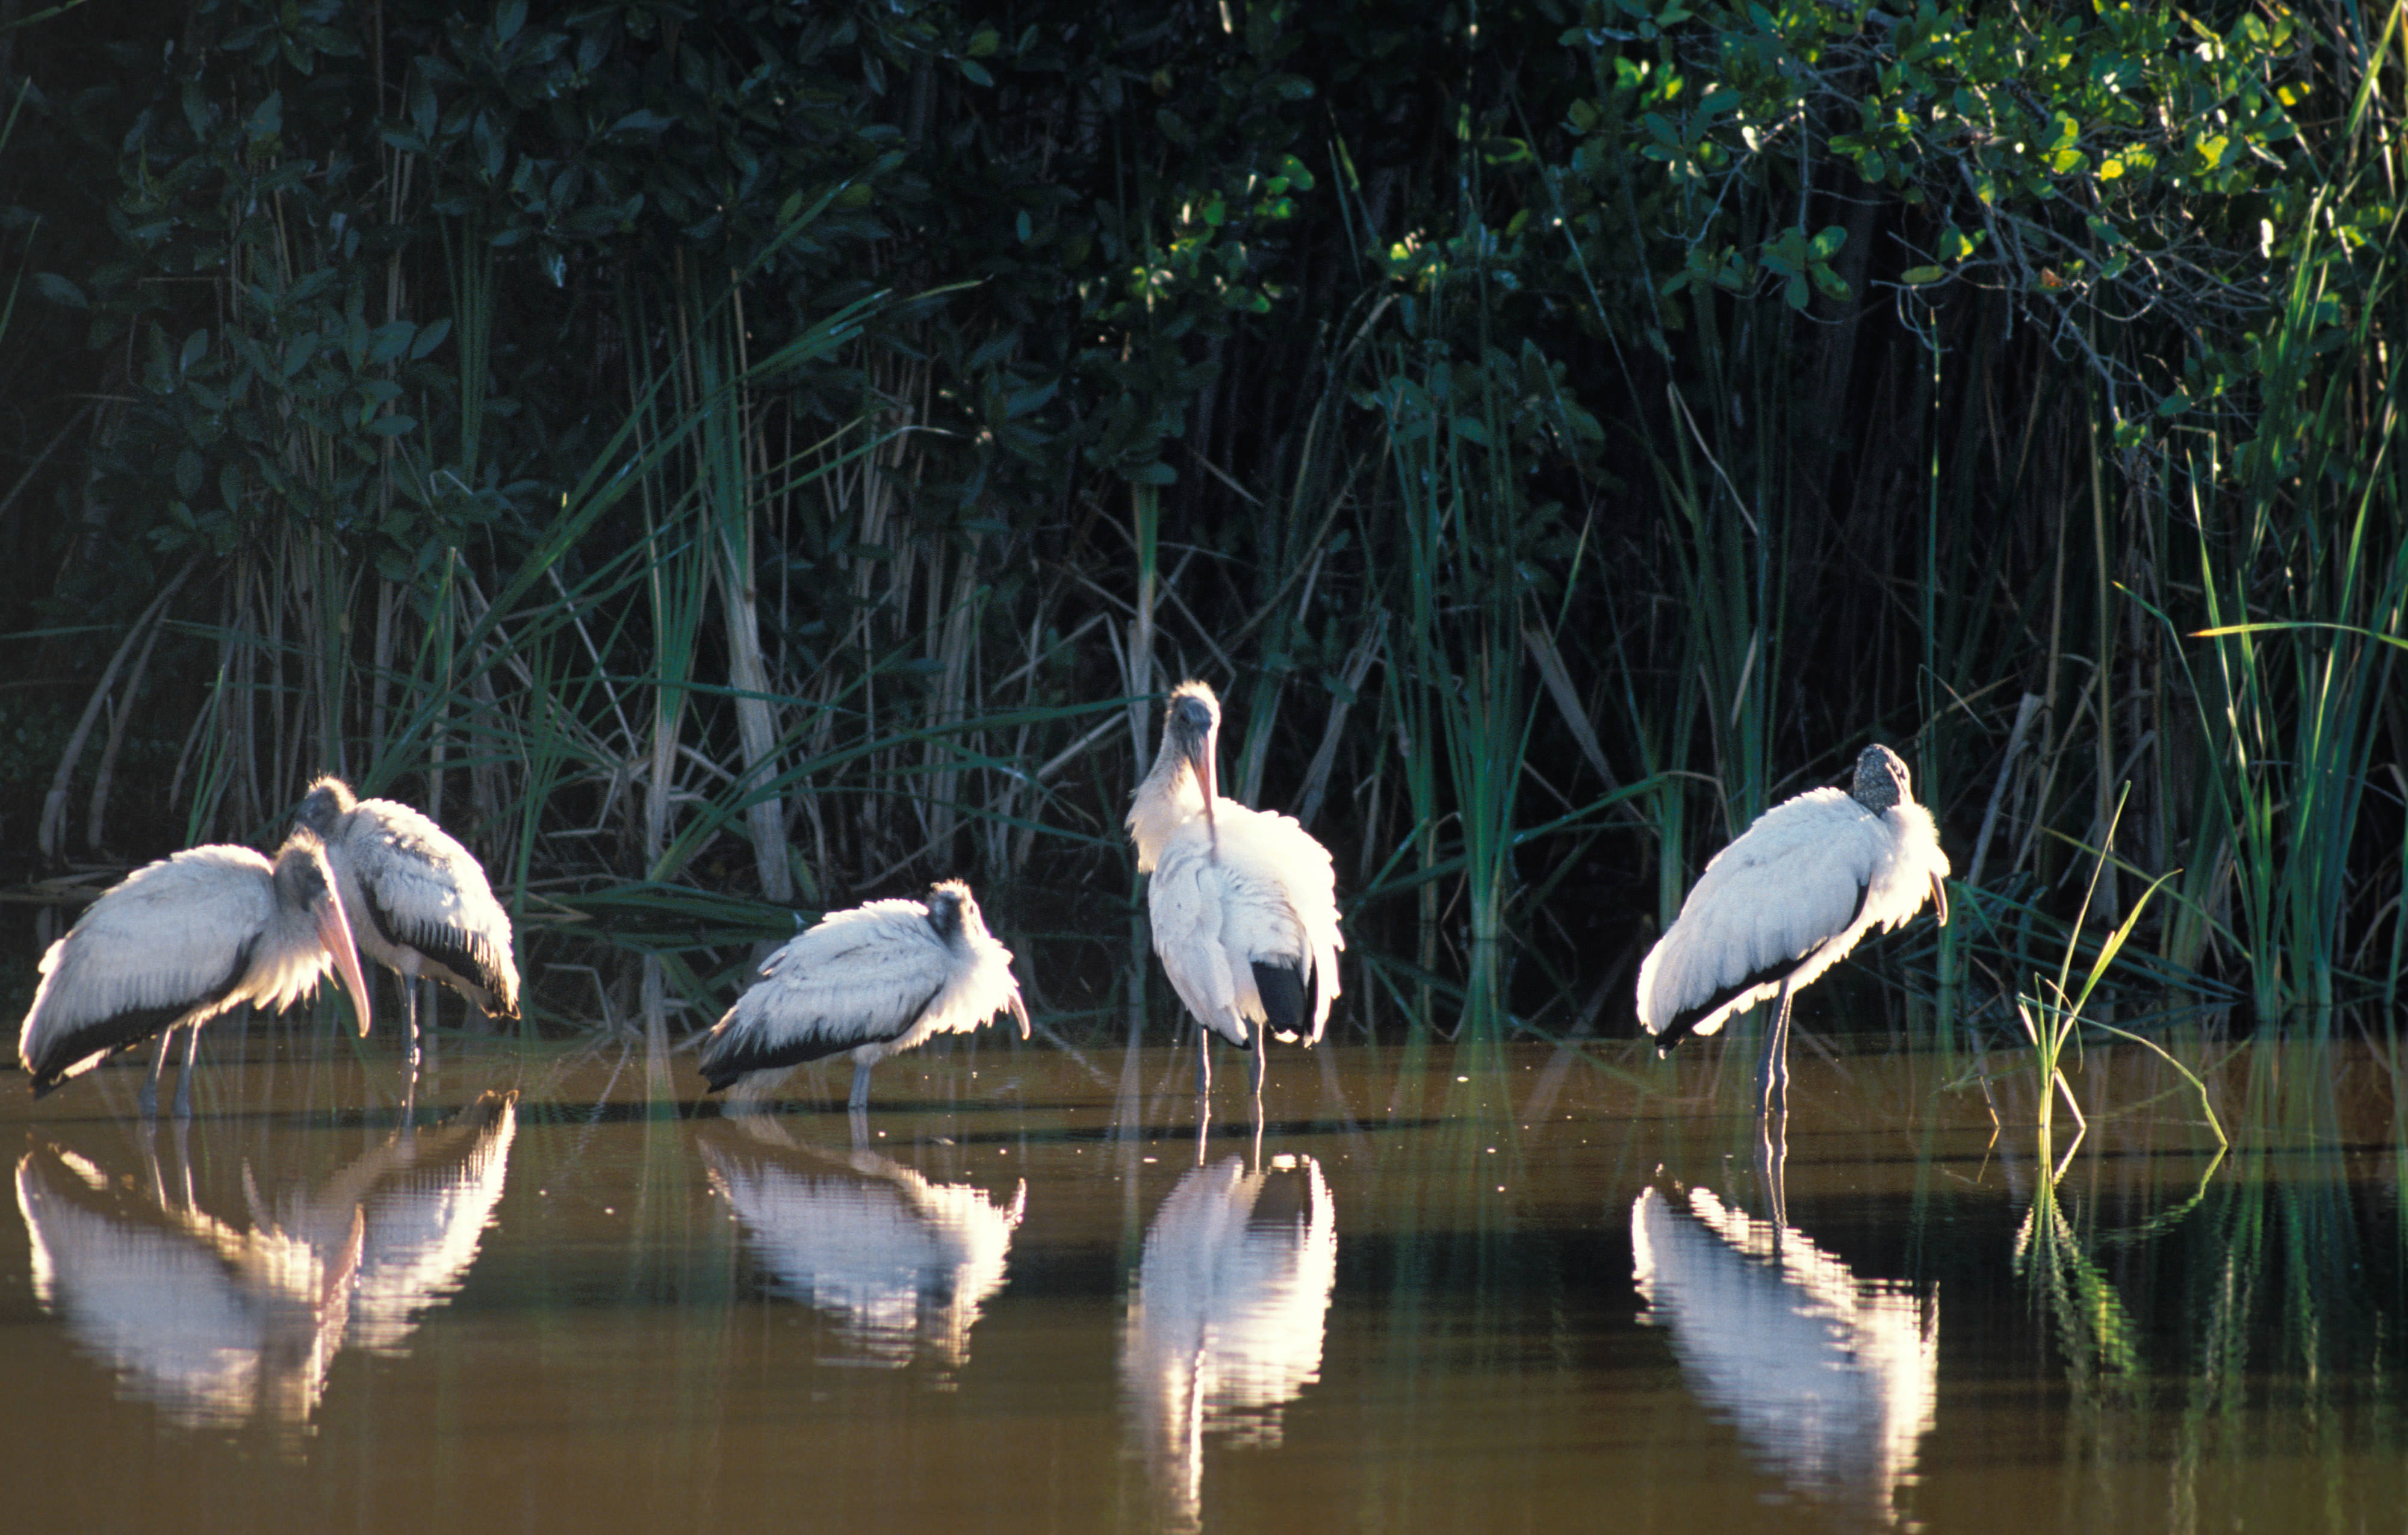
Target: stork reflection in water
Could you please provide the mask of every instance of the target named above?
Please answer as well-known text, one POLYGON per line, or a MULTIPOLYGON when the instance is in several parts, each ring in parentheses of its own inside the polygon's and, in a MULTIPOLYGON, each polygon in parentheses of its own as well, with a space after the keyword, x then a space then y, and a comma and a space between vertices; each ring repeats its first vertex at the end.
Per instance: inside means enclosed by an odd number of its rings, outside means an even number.
POLYGON ((799 1146, 775 1120, 738 1114, 699 1137, 713 1190, 735 1212, 774 1291, 834 1317, 848 1360, 900 1369, 924 1351, 949 1373, 968 1363, 971 1329, 983 1308, 1005 1285, 1010 1247, 1026 1205, 1025 1180, 1007 1202, 968 1183, 940 1183, 892 1158, 859 1147, 847 1154, 799 1146))
POLYGON ((313 991, 331 968, 353 998, 357 1028, 364 1038, 370 1028, 370 1005, 346 916, 320 840, 307 830, 295 830, 272 863, 249 848, 218 844, 190 849, 139 868, 101 896, 42 957, 35 997, 20 1029, 20 1058, 37 1097, 99 1064, 108 1054, 157 1033, 161 1042, 139 1097, 145 1114, 156 1112, 158 1084, 175 1030, 185 1030, 186 1047, 174 1112, 188 1118, 199 1029, 208 1022, 245 1003, 279 1012, 313 991))
POLYGON ((117 1176, 78 1152, 48 1144, 20 1157, 14 1185, 28 1235, 36 1298, 79 1346, 115 1374, 122 1395, 153 1403, 171 1423, 225 1428, 255 1421, 293 1430, 314 1417, 334 1359, 346 1343, 394 1354, 424 1313, 458 1288, 473 1261, 504 1181, 517 1095, 487 1095, 446 1127, 395 1133, 318 1185, 296 1193, 261 1192, 246 1161, 243 1186, 247 1222, 208 1213, 194 1190, 184 1127, 176 1128, 175 1175, 168 1176, 149 1129, 140 1136, 141 1177, 117 1176))
POLYGON ((1248 1051, 1249 1091, 1259 1105, 1266 1034, 1312 1045, 1319 1040, 1340 986, 1337 954, 1342 949, 1330 854, 1298 823, 1283 815, 1251 809, 1218 795, 1215 765, 1221 709, 1209 685, 1190 680, 1170 695, 1160 748, 1126 817, 1139 872, 1150 875, 1147 895, 1154 946, 1186 1010, 1198 1021, 1197 1086, 1199 1096, 1209 1089, 1211 1035, 1248 1051))
POLYGON ((1951 870, 1930 813, 1913 799, 1905 763, 1886 746, 1874 743, 1859 753, 1851 791, 1813 789, 1768 811, 1710 862, 1672 925, 1645 957, 1638 980, 1638 1017, 1667 1047, 1688 1031, 1710 1036, 1730 1017, 1766 999, 1776 1000, 1776 1013, 1765 1034, 1756 1082, 1764 1113, 1776 1116, 1786 1109, 1786 1048, 1793 996, 1844 957, 1869 933, 1903 925, 1929 897, 1942 926, 1949 917, 1943 881, 1951 870))
POLYGON ((1011 970, 1012 954, 992 936, 967 884, 947 880, 932 887, 927 902, 887 898, 827 916, 769 956, 756 981, 705 1036, 698 1063, 713 1092, 740 1083, 735 1099, 756 1102, 792 1066, 848 1052, 855 1069, 847 1107, 866 1109, 871 1067, 887 1055, 914 1048, 939 1033, 970 1031, 1008 1010, 1028 1039, 1030 1021, 1011 970))
POLYGON ((1334 1203, 1319 1165, 1311 1155, 1276 1155, 1265 1170, 1249 1171, 1248 1160, 1235 1155, 1186 1172, 1149 1226, 1125 1328, 1121 1368, 1131 1425, 1167 1528, 1201 1528, 1203 1439, 1207 1431, 1238 1445, 1274 1447, 1282 1439, 1283 1408, 1318 1377, 1338 1257, 1334 1203))
POLYGON ((1651 1323, 1668 1329, 1684 1375, 1709 1406, 1730 1420, 1758 1459, 1797 1491, 1821 1503, 1898 1524, 1899 1491, 1912 1480, 1921 1438, 1933 1427, 1938 1360, 1938 1298, 1919 1299, 1901 1283, 1858 1279, 1845 1265, 1794 1229, 1750 1218, 1701 1187, 1680 1200, 1651 1187, 1641 1194, 1630 1212, 1635 1278, 1651 1323))

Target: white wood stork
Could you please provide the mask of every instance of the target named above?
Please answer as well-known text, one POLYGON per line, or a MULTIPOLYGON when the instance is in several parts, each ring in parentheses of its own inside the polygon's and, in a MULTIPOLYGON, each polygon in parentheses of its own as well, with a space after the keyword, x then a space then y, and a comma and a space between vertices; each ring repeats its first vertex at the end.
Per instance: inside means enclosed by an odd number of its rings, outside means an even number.
POLYGON ((1127 1305, 1121 1364, 1134 1436, 1154 1485, 1161 1526, 1177 1531, 1201 1528, 1203 1440, 1208 1431, 1240 1444, 1272 1448, 1282 1441, 1283 1407, 1318 1378, 1335 1279, 1338 1241, 1331 1191, 1312 1156, 1275 1156, 1266 1169, 1249 1171, 1246 1159, 1233 1155, 1188 1171, 1158 1209, 1146 1233, 1138 1280, 1127 1305))
POLYGON ((934 884, 926 902, 888 898, 829 915, 784 945, 761 967, 761 979, 745 991, 705 1037, 698 1062, 713 1092, 746 1078, 736 1097, 756 1100, 787 1068, 849 1051, 855 1068, 848 1108, 866 1109, 871 1067, 888 1055, 917 1047, 938 1033, 968 1032, 1008 1009, 1027 1039, 1030 1021, 1010 968, 1013 954, 990 934, 969 888, 958 880, 934 884))
POLYGON ((186 1031, 186 1048, 174 1112, 189 1117, 192 1072, 200 1026, 243 1003, 280 1011, 312 991, 332 967, 352 997, 360 1035, 370 1030, 370 1003, 342 906, 318 837, 296 829, 273 863, 245 846, 211 845, 187 850, 138 869, 103 894, 43 956, 36 996, 21 1027, 20 1058, 37 1097, 98 1064, 109 1054, 158 1032, 161 1045, 139 1097, 145 1113, 155 1112, 158 1083, 175 1029, 186 1031))
POLYGON ((1666 1328, 1691 1388, 1733 1423, 1759 1461, 1806 1497, 1896 1526, 1899 1490, 1911 1481, 1921 1441, 1935 1422, 1939 1320, 1937 1297, 1919 1298, 1902 1283, 1862 1279, 1796 1230, 1753 1219, 1703 1188, 1693 1189, 1684 1204, 1651 1187, 1641 1194, 1630 1211, 1635 1278, 1650 1323, 1666 1328))
POLYGON ((503 1020, 518 1019, 519 977, 513 954, 511 926, 477 858, 432 820, 412 808, 382 798, 358 799, 343 780, 323 776, 312 784, 296 812, 294 823, 322 838, 359 947, 400 977, 409 1027, 408 1060, 414 1073, 421 1055, 417 982, 422 974, 451 987, 478 1009, 503 1020))
POLYGON ((1249 1089, 1259 1103, 1265 1033, 1310 1045, 1318 1041, 1340 985, 1337 955, 1342 947, 1328 851, 1290 817, 1248 808, 1218 795, 1215 765, 1221 710, 1211 688, 1191 680, 1172 691, 1160 748, 1125 819, 1140 873, 1149 873, 1148 902, 1154 949, 1187 1011, 1199 1020, 1197 1084, 1199 1095, 1210 1089, 1209 1034, 1249 1051, 1249 1089))
POLYGON ((1767 998, 1777 998, 1776 1016, 1765 1038, 1757 1080, 1767 1115, 1785 1110, 1787 1033, 1794 995, 1844 957, 1870 931, 1898 927, 1931 897, 1942 926, 1948 917, 1944 880, 1951 870, 1930 813, 1912 798, 1907 765, 1888 747, 1875 743, 1859 753, 1851 792, 1826 787, 1809 791, 1768 811, 1710 862, 1673 924, 1646 956, 1638 978, 1638 1014, 1644 1027, 1669 1044, 1685 1033, 1713 1034, 1730 1017, 1767 998))

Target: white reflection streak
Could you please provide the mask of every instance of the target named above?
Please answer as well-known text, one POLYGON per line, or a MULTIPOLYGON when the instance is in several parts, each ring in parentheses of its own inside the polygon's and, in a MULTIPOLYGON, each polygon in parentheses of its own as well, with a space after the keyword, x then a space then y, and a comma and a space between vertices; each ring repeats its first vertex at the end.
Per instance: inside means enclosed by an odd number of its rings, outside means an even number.
POLYGON ((1631 1216, 1636 1282, 1656 1323, 1668 1327, 1684 1372, 1709 1405, 1728 1415, 1754 1451, 1795 1490, 1817 1500, 1869 1511, 1888 1525, 1899 1522, 1898 1491, 1912 1479, 1920 1439, 1933 1425, 1938 1354, 1938 1299, 1919 1300, 1901 1284, 1862 1280, 1798 1232, 1752 1219, 1702 1188, 1692 1190, 1685 1213, 1651 1187, 1635 1201, 1631 1216))
POLYGON ((268 1218, 248 1168, 243 1180, 252 1225, 242 1230, 198 1209, 186 1174, 174 1196, 147 1145, 149 1199, 136 1201, 116 1192, 108 1174, 82 1156, 56 1147, 27 1153, 17 1165, 17 1198, 29 1232, 35 1295, 78 1342, 119 1375, 122 1390, 187 1427, 232 1427, 255 1417, 288 1427, 307 1426, 323 1394, 328 1370, 343 1342, 395 1353, 423 1313, 460 1286, 501 1194, 515 1127, 516 1094, 488 1094, 452 1124, 429 1132, 398 1131, 303 1198, 285 1200, 285 1218, 268 1218))
POLYGON ((1124 1378, 1135 1431, 1168 1528, 1192 1529, 1200 1526, 1203 1434, 1209 1429, 1244 1446, 1277 1446, 1282 1437, 1281 1409, 1317 1378, 1336 1270, 1337 1240, 1333 1201, 1318 1164, 1312 1156, 1274 1157, 1269 1171, 1248 1175, 1243 1158, 1234 1155, 1189 1172, 1160 1207, 1145 1239, 1137 1288, 1129 1303, 1124 1344, 1124 1378), (1257 1208, 1274 1179, 1294 1180, 1298 1202, 1262 1218, 1257 1208))
POLYGON ((398 1354, 423 1313, 446 1300, 465 1281, 505 1187, 509 1155, 515 1139, 517 1093, 488 1093, 453 1121, 434 1130, 401 1134, 347 1169, 311 1201, 318 1233, 343 1220, 346 1205, 360 1211, 364 1230, 349 1342, 375 1353, 398 1354))
POLYGON ((179 1210, 162 1197, 156 1211, 130 1219, 104 1212, 86 1195, 107 1197, 108 1179, 72 1154, 49 1149, 25 1153, 17 1166, 16 1192, 31 1241, 33 1284, 38 1302, 62 1321, 73 1340, 114 1371, 125 1395, 155 1403, 170 1420, 190 1427, 236 1427, 255 1416, 292 1427, 307 1424, 315 1408, 348 1316, 349 1280, 358 1257, 361 1227, 355 1217, 340 1248, 328 1254, 269 1226, 243 1232, 189 1207, 179 1210), (69 1174, 85 1185, 85 1194, 69 1186, 69 1174))
MULTIPOLYGON (((1026 1184, 1022 1181, 1008 1207, 970 1184, 940 1184, 876 1153, 822 1154, 791 1148, 818 1164, 805 1169, 762 1153, 744 1155, 704 1139, 712 1185, 733 1209, 779 1292, 835 1316, 847 1347, 863 1362, 900 1369, 924 1346, 950 1371, 968 1362, 970 1331, 983 1307, 1005 1284, 1010 1244, 1025 1207, 1026 1184)), ((767 1140, 766 1129, 745 1126, 767 1140)))

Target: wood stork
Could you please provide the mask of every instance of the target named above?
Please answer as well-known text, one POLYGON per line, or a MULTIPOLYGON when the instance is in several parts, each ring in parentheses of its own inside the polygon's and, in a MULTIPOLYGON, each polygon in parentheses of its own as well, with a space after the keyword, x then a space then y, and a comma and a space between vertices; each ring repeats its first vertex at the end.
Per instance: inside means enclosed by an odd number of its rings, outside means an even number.
POLYGON ((409 1026, 408 1060, 414 1073, 421 1054, 417 981, 422 974, 451 987, 481 1011, 503 1020, 518 1019, 519 977, 513 954, 511 926, 476 857, 431 819, 408 806, 380 798, 358 799, 339 778, 322 777, 312 784, 296 812, 294 823, 322 839, 352 931, 367 954, 400 976, 409 1026))
POLYGON ((1216 696, 1206 683, 1190 680, 1172 691, 1160 748, 1125 819, 1140 873, 1149 874, 1148 903, 1154 949, 1187 1011, 1199 1020, 1197 1085, 1199 1096, 1210 1088, 1209 1034, 1249 1051, 1249 1090, 1259 1103, 1265 1033, 1311 1045, 1319 1040, 1340 985, 1337 956, 1345 944, 1340 928, 1328 851, 1289 816, 1250 809, 1218 795, 1215 766, 1220 712, 1216 696))
POLYGON ((352 997, 360 1035, 370 1030, 370 1003, 344 911, 318 837, 296 829, 273 863, 245 846, 211 845, 187 850, 136 870, 100 897, 43 956, 36 996, 21 1027, 20 1056, 37 1097, 93 1067, 112 1052, 158 1032, 161 1045, 139 1097, 145 1113, 155 1112, 157 1087, 175 1029, 186 1030, 186 1048, 174 1112, 189 1117, 192 1072, 200 1026, 242 1003, 280 1011, 312 991, 332 967, 352 997))
POLYGON ((934 884, 926 902, 888 898, 829 915, 784 945, 761 967, 760 978, 705 1036, 698 1063, 713 1092, 747 1078, 736 1097, 756 1100, 786 1068, 849 1051, 855 1067, 848 1108, 866 1109, 870 1068, 888 1055, 917 1047, 938 1033, 970 1031, 1008 1009, 1027 1039, 1030 1021, 1010 968, 1012 954, 988 930, 969 888, 958 880, 934 884))
POLYGON ((1920 1298, 1900 1282, 1862 1278, 1797 1230, 1753 1219, 1700 1186, 1680 1200, 1650 1187, 1633 1202, 1630 1229, 1636 1287, 1647 1305, 1646 1321, 1670 1331, 1673 1352, 1693 1389, 1734 1426, 1758 1462, 1813 1501, 1843 1509, 1876 1528, 1899 1524, 1899 1493, 1912 1482, 1919 1447, 1935 1422, 1939 1320, 1938 1297, 1920 1298))
POLYGON ((1767 1115, 1785 1110, 1787 1033, 1794 995, 1840 961, 1873 928, 1897 928, 1931 897, 1941 925, 1948 922, 1944 878, 1951 872, 1930 813, 1912 798, 1907 765, 1888 747, 1875 743, 1859 753, 1850 793, 1827 787, 1811 790, 1768 811, 1710 862, 1673 924, 1646 956, 1638 978, 1638 1014, 1644 1027, 1669 1044, 1685 1033, 1713 1034, 1730 1017, 1764 999, 1778 998, 1775 1020, 1766 1033, 1757 1081, 1767 1115))

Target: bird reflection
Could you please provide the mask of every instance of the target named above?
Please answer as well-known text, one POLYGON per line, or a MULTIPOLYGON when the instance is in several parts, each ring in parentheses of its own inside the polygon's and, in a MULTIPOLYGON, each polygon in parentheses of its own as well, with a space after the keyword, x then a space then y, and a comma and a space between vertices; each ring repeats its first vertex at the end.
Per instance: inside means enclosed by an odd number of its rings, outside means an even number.
POLYGON ((272 1213, 247 1165, 243 1176, 247 1225, 207 1212, 196 1198, 183 1136, 179 1136, 172 1180, 147 1133, 139 1140, 143 1175, 118 1178, 79 1154, 49 1144, 25 1153, 16 1166, 16 1197, 28 1231, 35 1296, 77 1344, 116 1374, 122 1396, 154 1404, 168 1420, 187 1427, 233 1428, 256 1420, 289 1431, 307 1429, 325 1391, 329 1368, 344 1342, 394 1351, 426 1309, 460 1284, 498 1197, 515 1118, 515 1095, 491 1095, 449 1127, 423 1133, 398 1132, 312 1191, 282 1201, 282 1215, 272 1213))
POLYGON ((1025 1209, 1027 1186, 1023 1180, 1005 1204, 972 1184, 939 1184, 891 1158, 861 1147, 842 1154, 797 1145, 773 1120, 757 1115, 732 1116, 700 1140, 715 1191, 726 1199, 745 1229, 776 1293, 803 1302, 837 1319, 845 1361, 901 1369, 923 1349, 949 1372, 968 1363, 970 1332, 982 1308, 1005 1284, 1009 1248, 1025 1209))
POLYGON ((1793 1229, 1752 1219, 1702 1187, 1690 1192, 1685 1210, 1653 1187, 1640 1195, 1631 1214, 1636 1283, 1656 1324, 1667 1327, 1684 1374, 1704 1400, 1733 1422, 1758 1459, 1799 1494, 1816 1502, 1897 1524, 1899 1490, 1911 1479, 1920 1439, 1932 1426, 1937 1376, 1937 1299, 1918 1300, 1901 1284, 1857 1279, 1845 1266, 1793 1229))
POLYGON ((1248 1173, 1246 1159, 1234 1155, 1189 1171, 1158 1210, 1145 1239, 1137 1288, 1129 1303, 1122 1367, 1133 1433, 1149 1475, 1164 1527, 1178 1529, 1200 1528, 1203 1434, 1209 1430, 1239 1445, 1270 1447, 1281 1442, 1283 1407, 1318 1376, 1336 1267, 1337 1241, 1333 1201, 1318 1163, 1310 1156, 1275 1156, 1267 1170, 1248 1173))
POLYGON ((425 1312, 446 1300, 465 1282, 501 1197, 517 1126, 517 1093, 488 1093, 449 1123, 433 1129, 397 1134, 328 1182, 307 1205, 321 1249, 350 1209, 358 1211, 363 1228, 348 1343, 380 1354, 398 1354, 425 1312))

